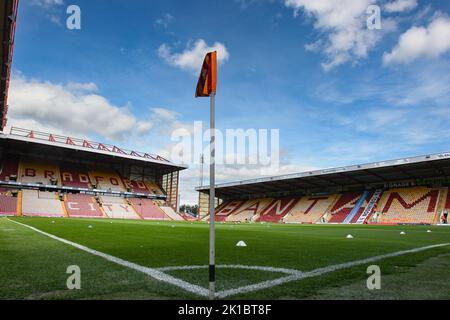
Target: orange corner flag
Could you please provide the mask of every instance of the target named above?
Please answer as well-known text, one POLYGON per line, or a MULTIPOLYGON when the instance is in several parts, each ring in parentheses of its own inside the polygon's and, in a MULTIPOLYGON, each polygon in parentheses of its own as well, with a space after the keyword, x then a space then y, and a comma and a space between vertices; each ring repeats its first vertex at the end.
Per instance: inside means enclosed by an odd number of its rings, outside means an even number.
POLYGON ((209 97, 211 94, 216 92, 217 82, 217 53, 215 50, 214 52, 210 52, 206 54, 202 67, 196 89, 195 97, 209 97))

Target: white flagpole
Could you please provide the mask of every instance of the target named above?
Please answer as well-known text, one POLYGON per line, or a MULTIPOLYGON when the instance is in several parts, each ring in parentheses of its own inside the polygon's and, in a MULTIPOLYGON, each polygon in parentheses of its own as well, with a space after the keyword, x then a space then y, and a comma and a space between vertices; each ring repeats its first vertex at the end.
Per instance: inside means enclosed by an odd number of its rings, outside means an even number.
POLYGON ((212 92, 210 98, 210 130, 211 134, 210 147, 210 189, 209 196, 210 226, 210 232, 209 255, 209 297, 212 301, 215 297, 215 92, 212 92))

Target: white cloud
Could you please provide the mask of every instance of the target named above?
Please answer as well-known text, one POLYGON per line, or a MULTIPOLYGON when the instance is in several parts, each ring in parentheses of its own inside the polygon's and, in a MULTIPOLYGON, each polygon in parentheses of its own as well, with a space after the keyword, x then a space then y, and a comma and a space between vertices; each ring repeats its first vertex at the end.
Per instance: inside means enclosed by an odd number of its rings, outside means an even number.
POLYGON ((396 0, 385 4, 384 9, 388 12, 393 13, 400 12, 409 11, 417 7, 419 1, 415 0, 396 0))
POLYGON ((31 3, 32 5, 41 6, 39 7, 49 8, 51 7, 64 5, 64 0, 32 0, 31 3))
POLYGON ((293 8, 296 16, 301 9, 309 16, 315 18, 314 28, 327 35, 327 39, 325 41, 321 39, 317 42, 306 46, 306 49, 322 50, 326 58, 322 65, 326 71, 348 62, 355 62, 368 56, 368 52, 377 44, 384 32, 388 31, 394 27, 392 21, 384 19, 383 24, 383 30, 369 30, 367 27, 367 18, 366 11, 369 5, 377 3, 375 0, 285 0, 285 6, 293 8))
POLYGON ((93 93, 99 89, 92 83, 70 83, 65 85, 29 79, 19 75, 12 78, 10 93, 9 125, 18 126, 36 130, 51 131, 58 133, 85 135, 95 134, 105 138, 120 141, 131 134, 144 133, 152 128, 152 122, 136 118, 130 111, 128 107, 119 107, 114 105, 103 96, 93 93))
POLYGON ((212 46, 208 46, 204 40, 200 39, 191 44, 188 44, 186 48, 183 52, 179 53, 172 53, 171 47, 166 44, 163 44, 159 47, 158 52, 159 56, 165 60, 168 64, 188 71, 192 71, 196 72, 200 70, 204 58, 206 53, 213 51, 217 51, 217 58, 219 64, 223 63, 229 59, 229 53, 225 45, 219 42, 215 42, 212 46))
POLYGON ((174 18, 171 14, 167 13, 163 15, 155 21, 156 24, 162 26, 167 29, 172 22, 173 22, 174 18))
POLYGON ((429 58, 434 58, 450 51, 450 17, 438 16, 426 27, 412 27, 403 34, 401 35, 397 45, 392 50, 390 53, 384 53, 383 60, 385 64, 400 63, 407 63, 422 57, 429 58))

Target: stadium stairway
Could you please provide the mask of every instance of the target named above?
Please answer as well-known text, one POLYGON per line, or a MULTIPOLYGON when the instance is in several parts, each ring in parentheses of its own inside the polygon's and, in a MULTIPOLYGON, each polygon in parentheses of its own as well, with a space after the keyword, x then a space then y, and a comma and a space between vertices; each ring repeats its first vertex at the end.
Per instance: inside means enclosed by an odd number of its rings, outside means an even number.
POLYGON ((360 196, 358 200, 353 208, 349 214, 345 219, 343 222, 345 224, 349 224, 358 213, 360 213, 362 207, 366 200, 369 195, 369 191, 365 190, 360 196))
POLYGON ((360 208, 359 212, 353 217, 350 223, 362 224, 366 222, 370 217, 374 210, 383 192, 383 190, 382 189, 378 189, 371 193, 367 196, 366 201, 368 203, 366 203, 364 208, 360 208))
POLYGON ((347 192, 340 195, 338 195, 338 200, 334 204, 329 211, 327 215, 329 219, 326 219, 328 223, 342 223, 347 218, 354 208, 358 202, 358 200, 361 196, 361 193, 357 192, 347 192))

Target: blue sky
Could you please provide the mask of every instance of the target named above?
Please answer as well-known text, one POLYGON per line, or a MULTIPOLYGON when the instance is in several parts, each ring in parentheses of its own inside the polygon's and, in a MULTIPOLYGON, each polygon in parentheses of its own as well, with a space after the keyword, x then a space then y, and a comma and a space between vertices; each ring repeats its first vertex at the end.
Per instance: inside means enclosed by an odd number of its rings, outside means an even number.
MULTIPOLYGON (((193 121, 209 121, 208 99, 193 99, 198 70, 198 56, 206 49, 219 47, 219 81, 217 99, 217 124, 219 128, 279 128, 282 154, 281 173, 352 164, 449 150, 450 96, 450 1, 400 0, 379 1, 365 0, 269 0, 191 1, 187 1, 103 0, 27 0, 20 3, 11 88, 9 124, 87 137, 145 151, 167 154, 171 129, 193 126, 193 121), (378 5, 381 10, 381 30, 367 30, 365 9, 370 5, 378 5), (81 30, 66 29, 67 5, 76 4, 81 8, 81 30)), ((198 169, 194 164, 182 177, 182 200, 195 203, 193 188, 198 182, 198 169)), ((217 169, 219 180, 253 178, 259 171, 251 168, 230 166, 217 169)))

